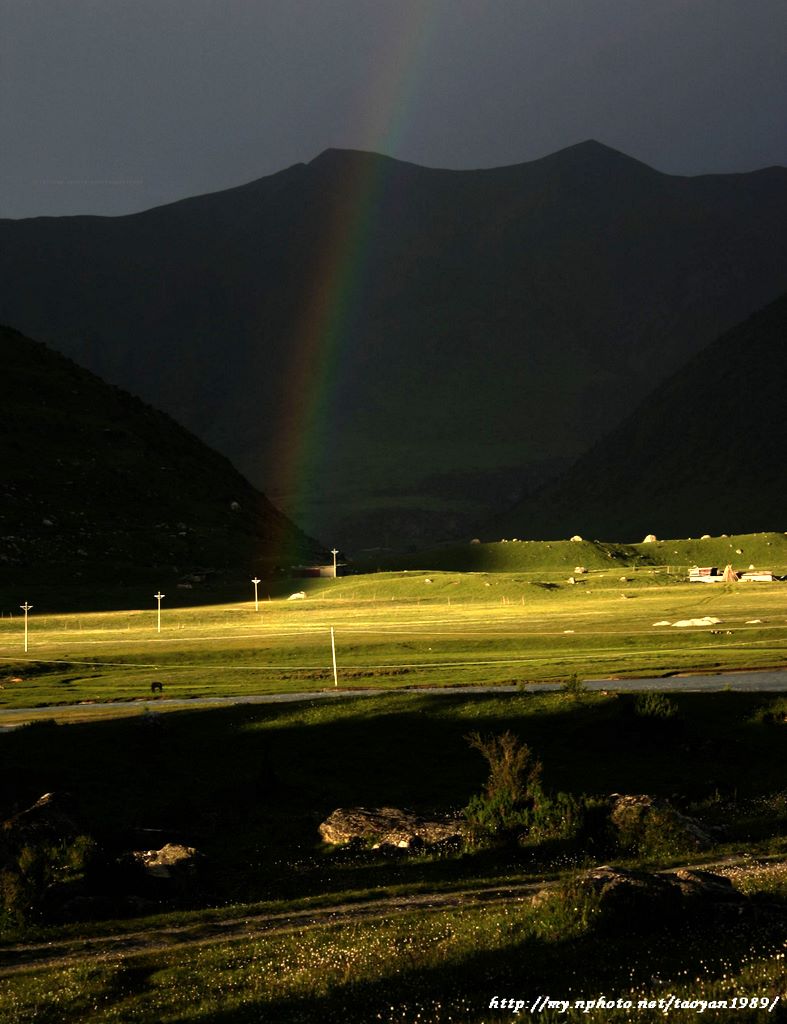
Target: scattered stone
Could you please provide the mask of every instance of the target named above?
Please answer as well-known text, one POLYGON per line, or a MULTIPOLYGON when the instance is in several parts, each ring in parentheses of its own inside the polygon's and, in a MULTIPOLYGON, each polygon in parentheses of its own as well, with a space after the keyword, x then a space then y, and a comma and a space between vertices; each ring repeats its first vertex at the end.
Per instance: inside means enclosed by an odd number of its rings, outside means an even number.
POLYGON ((654 627, 669 626, 672 624, 667 620, 661 620, 654 623, 653 624, 654 627))
POLYGON ((30 807, 14 815, 2 823, 2 838, 4 842, 15 846, 33 844, 44 841, 72 839, 81 834, 82 830, 76 821, 71 799, 67 795, 56 793, 46 793, 30 807))
POLYGON ((657 539, 656 535, 652 534, 647 534, 642 543, 656 543, 657 539))
POLYGON ((740 903, 746 901, 746 896, 734 887, 729 878, 706 870, 684 868, 680 868, 666 875, 670 880, 674 880, 685 899, 697 900, 699 899, 712 901, 718 903, 740 903))
POLYGON ((655 817, 661 826, 666 823, 673 831, 681 833, 691 846, 700 849, 712 844, 713 838, 696 820, 680 813, 666 801, 647 794, 612 794, 609 818, 611 825, 620 832, 631 832, 647 826, 649 818, 655 817))
POLYGON ((570 539, 571 542, 582 542, 583 538, 579 535, 573 535, 570 539))
POLYGON ((160 850, 131 851, 131 857, 152 877, 169 879, 174 875, 193 872, 201 856, 196 849, 178 844, 167 843, 160 850))
POLYGON ((602 912, 609 918, 624 920, 646 920, 652 915, 654 904, 660 904, 662 909, 678 912, 681 896, 679 888, 667 878, 658 874, 603 865, 588 872, 580 878, 580 886, 596 895, 602 912))
POLYGON ((672 872, 654 873, 604 865, 589 871, 579 878, 579 887, 596 895, 604 923, 608 926, 630 928, 640 922, 646 929, 650 920, 684 916, 688 910, 713 909, 748 903, 748 898, 733 886, 729 879, 709 871, 682 869, 672 872))
POLYGON ((464 824, 462 818, 450 816, 434 819, 426 819, 408 811, 390 807, 374 808, 337 808, 318 828, 324 842, 334 845, 341 845, 353 842, 370 842, 374 848, 391 846, 403 849, 414 849, 422 845, 432 845, 462 838, 464 831, 464 824))
POLYGON ((706 617, 678 620, 671 625, 679 628, 700 626, 715 625, 723 621, 716 617, 710 616, 704 616, 706 617))
POLYGON ((304 591, 299 591, 301 592, 296 592, 290 595, 287 599, 288 601, 295 600, 304 600, 306 595, 304 591))

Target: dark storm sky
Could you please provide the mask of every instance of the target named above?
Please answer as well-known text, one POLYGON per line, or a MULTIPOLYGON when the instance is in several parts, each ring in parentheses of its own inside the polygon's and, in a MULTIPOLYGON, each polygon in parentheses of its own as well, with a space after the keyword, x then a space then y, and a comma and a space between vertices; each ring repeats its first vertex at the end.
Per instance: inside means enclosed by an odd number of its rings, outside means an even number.
POLYGON ((431 166, 470 168, 526 161, 592 137, 671 173, 742 171, 787 161, 785 46, 787 19, 786 0, 0 0, 0 216, 130 212, 193 194, 222 189, 310 159, 330 146, 370 149, 431 166))

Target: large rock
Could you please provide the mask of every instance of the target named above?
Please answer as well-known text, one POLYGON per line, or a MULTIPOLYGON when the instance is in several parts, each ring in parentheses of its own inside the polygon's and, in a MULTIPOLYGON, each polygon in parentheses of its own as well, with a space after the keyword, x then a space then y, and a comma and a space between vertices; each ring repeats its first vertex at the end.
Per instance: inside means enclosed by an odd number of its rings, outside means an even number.
POLYGON ((151 877, 167 879, 193 873, 201 856, 196 849, 178 844, 169 843, 158 850, 132 851, 131 856, 151 877))
POLYGON ((46 793, 37 800, 35 804, 4 821, 0 827, 0 854, 4 859, 10 851, 17 850, 23 846, 71 840, 83 832, 76 819, 71 800, 66 794, 46 793))
POLYGON ((594 894, 598 898, 600 909, 609 917, 638 918, 650 916, 656 906, 661 913, 676 911, 681 900, 681 890, 669 877, 665 875, 608 866, 604 865, 588 872, 580 878, 580 887, 594 894))
POLYGON ((324 842, 337 845, 360 841, 369 842, 376 848, 385 845, 408 849, 424 845, 433 845, 461 838, 463 834, 463 822, 461 818, 448 816, 437 819, 427 819, 410 812, 395 808, 337 808, 318 828, 324 842))
POLYGON ((578 881, 580 889, 590 893, 598 900, 599 910, 606 925, 631 929, 648 926, 650 922, 674 918, 684 918, 689 911, 700 912, 707 911, 720 912, 727 908, 747 903, 747 897, 735 888, 728 878, 709 871, 689 869, 655 873, 626 869, 604 865, 586 872, 578 881))
POLYGON ((679 837, 683 844, 691 848, 700 849, 711 845, 714 839, 696 820, 680 813, 666 801, 647 794, 616 794, 611 794, 609 818, 612 825, 620 837, 633 837, 642 833, 650 827, 668 830, 674 836, 679 837))
POLYGON ((669 878, 678 886, 684 899, 691 901, 702 901, 715 904, 726 903, 732 903, 739 904, 747 901, 747 897, 742 892, 735 888, 729 878, 706 870, 685 868, 681 868, 667 874, 669 878))

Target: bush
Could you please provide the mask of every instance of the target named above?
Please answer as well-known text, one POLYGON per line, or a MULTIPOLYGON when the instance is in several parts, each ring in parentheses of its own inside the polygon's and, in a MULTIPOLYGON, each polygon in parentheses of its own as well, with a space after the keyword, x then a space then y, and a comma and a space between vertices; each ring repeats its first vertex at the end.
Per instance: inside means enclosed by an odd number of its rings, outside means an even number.
POLYGON ((23 925, 47 916, 48 909, 68 884, 83 880, 93 871, 100 859, 100 850, 94 839, 86 835, 78 835, 72 839, 49 842, 29 842, 22 845, 8 858, 0 874, 0 924, 11 928, 23 925))
POLYGON ((563 687, 563 692, 577 698, 585 692, 584 683, 577 673, 573 673, 566 678, 563 687))
POLYGON ((634 707, 635 714, 641 718, 652 719, 666 721, 675 717, 678 712, 678 705, 667 696, 657 692, 641 693, 636 699, 634 707))
POLYGON ((583 818, 582 804, 570 795, 561 793, 551 797, 541 786, 542 765, 529 748, 509 731, 500 735, 484 737, 475 732, 467 737, 471 747, 479 751, 489 763, 489 775, 483 792, 472 797, 464 810, 471 841, 476 843, 488 841, 518 842, 525 836, 536 841, 573 838, 580 830, 583 818))
POLYGON ((489 768, 489 775, 482 793, 472 797, 464 812, 471 835, 477 840, 483 838, 514 838, 531 826, 534 808, 545 799, 540 783, 542 767, 529 748, 509 731, 497 736, 482 737, 477 731, 466 738, 472 748, 478 750, 487 761, 489 768))

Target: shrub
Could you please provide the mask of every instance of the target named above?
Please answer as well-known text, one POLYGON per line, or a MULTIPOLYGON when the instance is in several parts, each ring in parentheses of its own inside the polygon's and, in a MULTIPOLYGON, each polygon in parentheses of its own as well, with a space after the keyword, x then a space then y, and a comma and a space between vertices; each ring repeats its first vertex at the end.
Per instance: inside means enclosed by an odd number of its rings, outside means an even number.
POLYGON ((678 712, 678 705, 667 696, 657 692, 647 692, 639 695, 636 699, 634 707, 635 714, 640 718, 653 719, 665 721, 674 718, 678 712))
POLYGON ((9 856, 0 874, 0 923, 6 927, 20 926, 47 915, 47 910, 65 885, 86 878, 100 861, 100 850, 94 839, 86 835, 79 835, 70 840, 25 843, 9 856))
POLYGON ((552 796, 543 789, 541 782, 542 765, 527 745, 523 744, 513 733, 507 731, 501 735, 484 737, 476 732, 467 737, 471 747, 483 755, 489 766, 489 774, 483 792, 472 797, 464 810, 470 837, 475 843, 487 841, 517 842, 525 836, 535 841, 574 838, 581 829, 583 818, 583 805, 572 796, 562 793, 552 796))
POLYGON ((583 694, 585 689, 583 681, 577 673, 573 673, 566 678, 563 687, 563 692, 572 696, 577 697, 583 694))
POLYGON ((542 767, 529 748, 509 731, 500 735, 483 737, 477 731, 467 737, 470 746, 479 751, 489 764, 489 774, 483 792, 472 797, 464 811, 471 835, 475 838, 514 838, 530 827, 535 807, 545 799, 540 781, 542 767))

